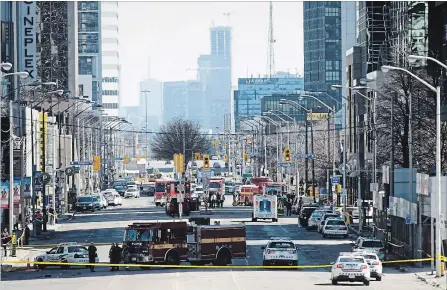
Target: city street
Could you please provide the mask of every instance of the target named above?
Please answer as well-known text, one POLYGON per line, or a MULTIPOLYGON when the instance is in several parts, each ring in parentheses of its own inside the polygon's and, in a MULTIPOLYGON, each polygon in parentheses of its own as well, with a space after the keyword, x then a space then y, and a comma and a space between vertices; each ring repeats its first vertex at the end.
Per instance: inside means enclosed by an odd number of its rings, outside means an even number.
MULTIPOLYGON (((134 267, 128 271, 110 272, 108 267, 98 267, 97 272, 93 273, 83 267, 66 269, 51 268, 41 271, 2 273, 2 289, 13 289, 30 287, 38 280, 41 287, 72 289, 98 289, 96 288, 120 289, 129 285, 141 285, 150 279, 150 284, 153 289, 274 289, 278 283, 289 286, 289 289, 314 289, 331 286, 329 269, 269 270, 173 269, 157 269, 143 270, 134 267)), ((231 206, 231 201, 228 197, 223 209, 211 209, 212 222, 219 220, 221 224, 247 221, 247 259, 232 261, 236 265, 262 265, 262 248, 270 237, 291 237, 299 247, 299 265, 321 265, 335 261, 339 252, 350 250, 349 241, 341 239, 322 239, 320 235, 314 232, 309 232, 298 226, 296 217, 280 218, 279 223, 264 222, 250 222, 250 208, 231 206)), ((85 242, 103 243, 122 242, 123 230, 126 225, 138 221, 173 220, 166 216, 163 209, 154 205, 152 197, 143 197, 139 199, 123 199, 123 206, 90 213, 78 214, 74 220, 63 223, 53 239, 39 242, 43 244, 53 244, 63 242, 85 242)), ((426 285, 419 281, 413 274, 396 272, 393 267, 385 268, 385 276, 382 282, 371 282, 371 289, 384 289, 390 286, 409 289, 428 289, 426 285)), ((108 262, 109 245, 98 245, 98 254, 101 262, 108 262)), ((43 247, 31 253, 32 257, 47 250, 43 247)), ((353 289, 364 286, 355 283, 353 289)), ((190 216, 199 216, 197 212, 190 216)))

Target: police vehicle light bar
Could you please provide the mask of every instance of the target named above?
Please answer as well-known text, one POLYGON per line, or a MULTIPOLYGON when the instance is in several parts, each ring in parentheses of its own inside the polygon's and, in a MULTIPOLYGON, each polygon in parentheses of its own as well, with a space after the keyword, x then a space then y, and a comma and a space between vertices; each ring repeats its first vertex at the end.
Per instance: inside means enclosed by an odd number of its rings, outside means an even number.
POLYGON ((289 237, 271 237, 270 240, 291 240, 291 238, 289 237))

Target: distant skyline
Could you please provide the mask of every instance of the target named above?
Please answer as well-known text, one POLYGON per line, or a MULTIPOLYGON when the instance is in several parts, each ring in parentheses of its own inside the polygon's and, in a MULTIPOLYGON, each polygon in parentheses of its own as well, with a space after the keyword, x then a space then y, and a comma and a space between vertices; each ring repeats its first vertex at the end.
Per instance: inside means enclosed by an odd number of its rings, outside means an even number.
MULTIPOLYGON (((233 30, 232 65, 232 85, 236 87, 238 78, 243 77, 257 76, 266 74, 268 46, 269 2, 120 2, 120 58, 122 67, 121 74, 121 106, 137 105, 139 96, 139 82, 147 78, 150 68, 150 77, 162 81, 179 81, 196 79, 197 69, 197 59, 200 54, 210 54, 210 34, 209 30, 211 26, 231 26, 233 30), (231 13, 228 18, 224 13, 231 13)), ((273 2, 273 17, 275 40, 275 55, 276 71, 286 71, 303 74, 303 2, 273 2)))

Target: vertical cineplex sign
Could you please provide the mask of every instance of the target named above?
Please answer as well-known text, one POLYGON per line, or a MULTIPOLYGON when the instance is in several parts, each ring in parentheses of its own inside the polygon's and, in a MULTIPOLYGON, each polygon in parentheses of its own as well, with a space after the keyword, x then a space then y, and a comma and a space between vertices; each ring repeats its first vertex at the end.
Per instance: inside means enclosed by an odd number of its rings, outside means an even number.
POLYGON ((37 24, 36 5, 36 1, 26 1, 22 2, 17 2, 18 6, 18 33, 19 71, 25 71, 29 73, 29 75, 26 81, 36 81, 37 76, 36 61, 36 30, 37 24))

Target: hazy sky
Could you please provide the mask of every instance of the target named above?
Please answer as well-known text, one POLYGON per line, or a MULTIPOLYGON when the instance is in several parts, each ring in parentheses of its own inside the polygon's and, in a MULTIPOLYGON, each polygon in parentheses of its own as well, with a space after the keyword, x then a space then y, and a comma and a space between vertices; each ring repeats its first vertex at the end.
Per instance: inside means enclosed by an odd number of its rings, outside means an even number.
MULTIPOLYGON (((139 94, 139 81, 148 77, 149 57, 151 78, 155 78, 161 81, 178 81, 196 79, 197 59, 200 54, 206 54, 210 52, 209 28, 213 25, 229 25, 233 28, 232 65, 233 87, 237 84, 237 78, 251 76, 265 75, 266 71, 268 44, 269 2, 120 2, 119 18, 121 73, 121 103, 125 106, 138 104, 139 94), (223 14, 230 13, 230 17, 223 14)), ((302 2, 273 2, 273 19, 275 39, 275 55, 276 71, 288 71, 303 74, 303 29, 302 2)))

